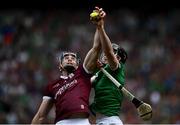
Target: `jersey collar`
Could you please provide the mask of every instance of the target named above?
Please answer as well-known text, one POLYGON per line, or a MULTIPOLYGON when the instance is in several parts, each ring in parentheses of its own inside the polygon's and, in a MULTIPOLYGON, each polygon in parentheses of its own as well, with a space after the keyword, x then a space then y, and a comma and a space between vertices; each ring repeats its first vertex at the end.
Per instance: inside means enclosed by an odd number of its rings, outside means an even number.
POLYGON ((61 75, 60 78, 65 79, 71 78, 75 75, 72 73, 67 76, 65 76, 61 75))

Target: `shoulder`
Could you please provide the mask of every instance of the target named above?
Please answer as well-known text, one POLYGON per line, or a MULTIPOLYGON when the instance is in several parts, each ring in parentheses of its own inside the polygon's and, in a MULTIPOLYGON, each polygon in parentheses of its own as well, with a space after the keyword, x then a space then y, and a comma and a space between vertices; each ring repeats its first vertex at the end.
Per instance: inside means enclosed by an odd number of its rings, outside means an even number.
POLYGON ((51 85, 52 83, 52 85, 57 83, 58 82, 62 80, 62 78, 58 78, 54 80, 53 80, 47 83, 51 85))
POLYGON ((57 78, 57 79, 50 81, 45 85, 45 88, 51 88, 55 85, 61 81, 62 81, 62 78, 57 78))
POLYGON ((92 75, 92 73, 88 71, 84 65, 82 64, 83 65, 79 65, 79 66, 76 72, 77 72, 84 75, 92 75))
POLYGON ((60 78, 49 82, 47 82, 49 83, 45 85, 43 89, 43 99, 52 99, 54 95, 53 93, 55 89, 54 88, 58 87, 61 79, 60 78))

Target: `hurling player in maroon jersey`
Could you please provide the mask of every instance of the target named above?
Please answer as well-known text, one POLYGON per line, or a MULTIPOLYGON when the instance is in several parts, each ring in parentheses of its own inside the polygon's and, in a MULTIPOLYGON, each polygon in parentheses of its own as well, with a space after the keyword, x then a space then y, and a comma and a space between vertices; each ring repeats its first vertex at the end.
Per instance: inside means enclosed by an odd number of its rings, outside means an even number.
POLYGON ((47 116, 53 105, 55 105, 55 118, 54 123, 56 124, 67 125, 90 125, 88 118, 89 116, 89 99, 91 87, 90 79, 92 76, 93 71, 96 69, 96 63, 99 56, 100 50, 100 44, 98 35, 96 30, 94 37, 94 41, 93 46, 87 54, 83 62, 83 64, 79 64, 79 59, 76 53, 70 52, 63 52, 60 56, 60 61, 59 63, 60 71, 62 74, 58 79, 51 82, 45 88, 42 102, 37 112, 32 121, 32 124, 36 124, 45 123, 47 116))

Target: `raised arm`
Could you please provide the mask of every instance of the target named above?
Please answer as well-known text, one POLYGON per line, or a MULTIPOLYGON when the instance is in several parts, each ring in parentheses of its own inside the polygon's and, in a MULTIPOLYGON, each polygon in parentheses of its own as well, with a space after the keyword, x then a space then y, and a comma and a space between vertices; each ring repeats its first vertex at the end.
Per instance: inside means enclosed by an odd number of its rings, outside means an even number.
POLYGON ((52 100, 47 99, 43 99, 43 100, 38 110, 38 111, 34 117, 31 123, 32 124, 40 124, 45 123, 47 116, 53 105, 54 104, 50 101, 52 100))
POLYGON ((110 39, 107 34, 104 27, 104 18, 106 15, 106 13, 102 10, 104 9, 100 8, 96 7, 95 9, 99 12, 99 17, 100 15, 101 19, 98 23, 98 29, 97 27, 99 35, 101 44, 102 46, 102 50, 106 56, 111 69, 113 70, 117 69, 119 62, 114 53, 113 50, 110 39))
POLYGON ((92 73, 95 69, 97 65, 97 60, 99 56, 101 48, 99 35, 97 27, 95 33, 94 37, 94 41, 93 46, 87 54, 84 60, 83 65, 86 70, 90 73, 92 73))

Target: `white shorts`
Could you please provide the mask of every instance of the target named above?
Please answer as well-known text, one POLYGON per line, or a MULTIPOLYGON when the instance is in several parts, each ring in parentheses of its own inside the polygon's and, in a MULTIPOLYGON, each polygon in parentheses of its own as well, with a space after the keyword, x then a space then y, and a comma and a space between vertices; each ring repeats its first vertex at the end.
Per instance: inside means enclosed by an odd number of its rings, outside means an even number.
POLYGON ((99 125, 123 125, 123 124, 119 117, 118 116, 114 116, 108 117, 109 116, 104 116, 100 118, 97 118, 96 120, 96 124, 99 125))
POLYGON ((62 120, 56 123, 56 125, 91 125, 89 122, 88 118, 77 118, 73 119, 68 119, 62 120))

